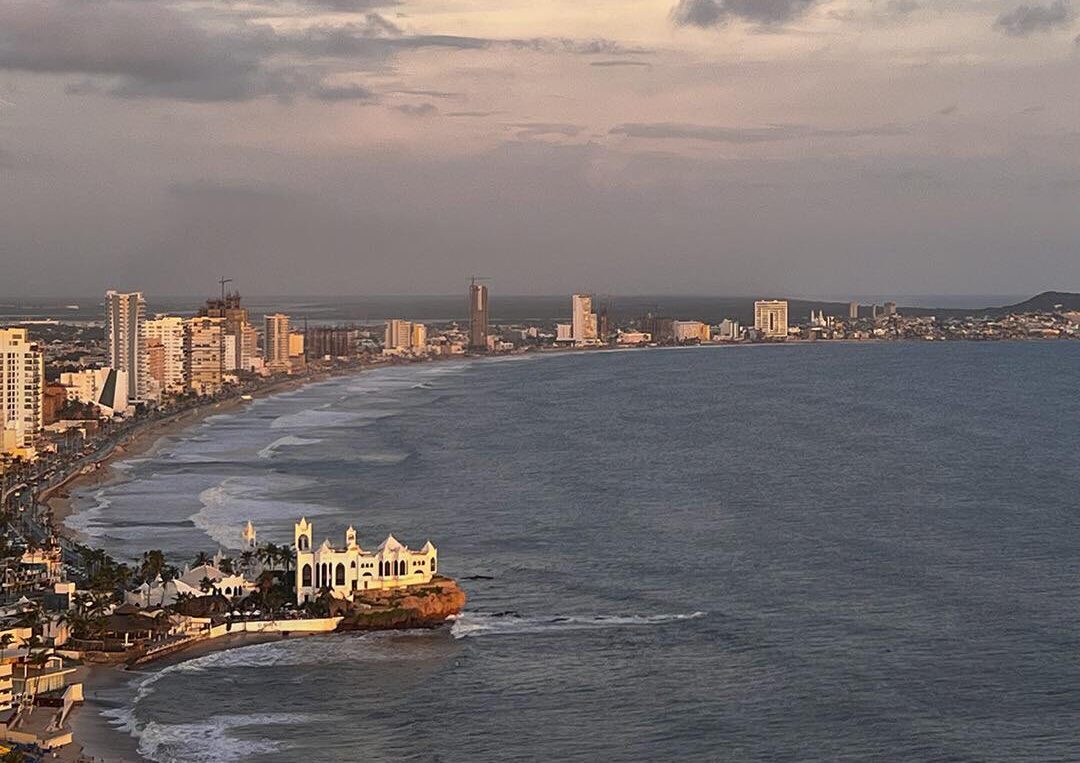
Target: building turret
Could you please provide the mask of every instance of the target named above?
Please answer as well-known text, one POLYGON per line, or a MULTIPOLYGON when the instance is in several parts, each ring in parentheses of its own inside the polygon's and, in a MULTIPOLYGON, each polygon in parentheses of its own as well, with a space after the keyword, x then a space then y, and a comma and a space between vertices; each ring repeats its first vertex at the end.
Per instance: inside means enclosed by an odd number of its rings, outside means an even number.
POLYGON ((246 549, 256 549, 256 531, 251 520, 248 520, 242 532, 242 538, 246 549))
POLYGON ((297 552, 311 551, 312 545, 312 526, 306 519, 306 517, 302 517, 299 523, 294 524, 294 541, 297 552))
POLYGON ((346 531, 346 548, 350 548, 357 545, 357 534, 355 528, 350 525, 346 531))

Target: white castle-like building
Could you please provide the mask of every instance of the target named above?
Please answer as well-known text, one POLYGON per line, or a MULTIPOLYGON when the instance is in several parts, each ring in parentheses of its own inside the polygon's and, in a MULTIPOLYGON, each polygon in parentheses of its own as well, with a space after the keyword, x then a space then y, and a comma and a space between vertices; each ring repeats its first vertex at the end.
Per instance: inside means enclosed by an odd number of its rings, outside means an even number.
POLYGON ((429 582, 437 571, 437 549, 429 540, 417 551, 411 550, 390 535, 373 551, 365 551, 358 545, 356 530, 350 526, 345 533, 345 549, 333 548, 328 539, 315 548, 312 541, 313 527, 304 517, 293 526, 296 556, 296 587, 298 604, 314 600, 325 587, 337 598, 352 599, 355 592, 395 588, 429 582))

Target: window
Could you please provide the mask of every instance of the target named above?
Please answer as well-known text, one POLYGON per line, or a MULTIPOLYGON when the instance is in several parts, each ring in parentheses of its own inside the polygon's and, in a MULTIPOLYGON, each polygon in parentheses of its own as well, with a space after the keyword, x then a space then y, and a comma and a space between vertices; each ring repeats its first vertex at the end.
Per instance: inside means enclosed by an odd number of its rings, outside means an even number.
POLYGON ((310 564, 304 564, 302 571, 302 586, 306 587, 310 587, 312 584, 312 569, 310 564))
POLYGON ((345 567, 343 563, 338 563, 336 567, 335 574, 335 585, 340 586, 345 586, 345 567))

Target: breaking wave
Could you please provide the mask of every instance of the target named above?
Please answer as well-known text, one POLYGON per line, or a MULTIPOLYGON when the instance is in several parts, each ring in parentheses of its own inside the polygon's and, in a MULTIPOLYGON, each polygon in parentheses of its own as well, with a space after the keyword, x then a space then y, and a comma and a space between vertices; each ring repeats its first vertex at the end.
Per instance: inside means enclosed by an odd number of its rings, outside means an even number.
POLYGON ((264 459, 272 458, 280 447, 312 445, 322 443, 322 439, 312 438, 307 438, 291 435, 286 435, 276 440, 269 445, 259 450, 257 454, 259 458, 264 459))
POLYGON ((522 617, 514 613, 464 613, 455 620, 451 628, 451 634, 458 639, 486 635, 512 635, 629 627, 652 626, 681 621, 692 620, 706 616, 706 612, 696 611, 691 613, 617 616, 574 616, 541 618, 537 617, 522 617))
POLYGON ((253 521, 257 527, 261 524, 288 523, 303 515, 311 517, 326 513, 326 507, 285 499, 278 500, 271 496, 284 496, 312 485, 312 480, 287 475, 267 474, 228 477, 215 486, 202 491, 198 496, 203 508, 188 518, 193 524, 224 548, 239 548, 241 544, 241 530, 247 520, 253 521))

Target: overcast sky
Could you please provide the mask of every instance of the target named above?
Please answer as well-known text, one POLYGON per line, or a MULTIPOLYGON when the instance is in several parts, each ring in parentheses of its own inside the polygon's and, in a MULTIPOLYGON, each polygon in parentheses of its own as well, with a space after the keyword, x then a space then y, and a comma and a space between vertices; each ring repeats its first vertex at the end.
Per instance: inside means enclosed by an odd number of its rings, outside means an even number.
POLYGON ((1080 292, 1080 22, 1068 0, 426 0, 208 0, 1 0, 0 5, 0 296, 92 294, 111 287, 161 293, 210 293, 222 273, 249 293, 353 294, 458 292, 475 273, 504 293, 880 294, 1019 294, 1053 288, 1080 292))

